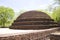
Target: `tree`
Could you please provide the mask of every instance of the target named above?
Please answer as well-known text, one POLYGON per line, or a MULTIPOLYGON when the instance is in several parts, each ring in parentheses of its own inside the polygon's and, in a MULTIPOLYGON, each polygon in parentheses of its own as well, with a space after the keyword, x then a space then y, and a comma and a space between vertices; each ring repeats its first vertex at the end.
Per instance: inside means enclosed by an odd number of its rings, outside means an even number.
POLYGON ((50 12, 52 12, 55 7, 60 6, 60 0, 54 0, 52 1, 54 2, 49 5, 48 6, 47 10, 50 12))
POLYGON ((60 6, 60 0, 54 0, 56 4, 57 2, 60 6))
POLYGON ((52 2, 49 6, 48 4, 48 8, 46 10, 49 16, 55 20, 55 21, 60 23, 60 0, 53 0, 53 4, 52 2))
POLYGON ((49 9, 51 10, 52 14, 51 15, 53 19, 57 22, 60 22, 60 0, 54 0, 54 2, 49 6, 50 8, 49 9))
POLYGON ((60 6, 57 7, 53 10, 52 17, 56 22, 60 23, 60 6))
POLYGON ((2 6, 0 6, 0 27, 8 27, 13 23, 14 13, 13 9, 2 6))

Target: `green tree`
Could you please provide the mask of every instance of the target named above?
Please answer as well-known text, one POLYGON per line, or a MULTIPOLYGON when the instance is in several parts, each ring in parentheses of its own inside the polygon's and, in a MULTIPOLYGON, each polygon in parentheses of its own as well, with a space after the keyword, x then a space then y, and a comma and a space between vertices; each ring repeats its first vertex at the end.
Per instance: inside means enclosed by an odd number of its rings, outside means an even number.
POLYGON ((8 27, 13 23, 14 13, 13 9, 2 6, 0 6, 0 27, 8 27))
POLYGON ((60 22, 60 0, 54 0, 52 1, 54 2, 49 5, 48 6, 47 11, 50 13, 48 13, 52 19, 53 18, 56 22, 60 22))
POLYGON ((53 10, 52 17, 56 22, 60 22, 60 6, 57 7, 53 10))

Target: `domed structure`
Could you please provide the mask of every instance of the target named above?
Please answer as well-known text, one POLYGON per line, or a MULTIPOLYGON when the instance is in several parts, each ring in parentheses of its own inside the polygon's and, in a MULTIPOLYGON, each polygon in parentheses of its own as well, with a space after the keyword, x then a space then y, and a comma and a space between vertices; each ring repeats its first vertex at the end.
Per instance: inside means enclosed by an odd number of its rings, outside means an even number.
POLYGON ((17 29, 45 29, 49 28, 56 27, 58 26, 56 22, 54 22, 54 20, 50 18, 50 16, 43 12, 37 11, 29 11, 22 13, 15 21, 10 28, 17 29))
POLYGON ((50 19, 50 18, 46 13, 38 11, 27 11, 29 12, 25 12, 21 14, 19 18, 26 18, 24 19, 29 18, 45 18, 50 19))

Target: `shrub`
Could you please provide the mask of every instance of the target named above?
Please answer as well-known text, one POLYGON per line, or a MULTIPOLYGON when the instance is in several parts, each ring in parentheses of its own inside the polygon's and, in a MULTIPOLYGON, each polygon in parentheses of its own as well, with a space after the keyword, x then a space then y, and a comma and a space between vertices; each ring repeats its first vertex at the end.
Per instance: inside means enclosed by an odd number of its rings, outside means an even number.
POLYGON ((58 7, 57 7, 53 10, 52 17, 56 22, 60 22, 60 6, 58 7))
POLYGON ((0 6, 0 27, 7 27, 11 26, 12 22, 13 24, 14 13, 13 9, 2 6, 0 6))

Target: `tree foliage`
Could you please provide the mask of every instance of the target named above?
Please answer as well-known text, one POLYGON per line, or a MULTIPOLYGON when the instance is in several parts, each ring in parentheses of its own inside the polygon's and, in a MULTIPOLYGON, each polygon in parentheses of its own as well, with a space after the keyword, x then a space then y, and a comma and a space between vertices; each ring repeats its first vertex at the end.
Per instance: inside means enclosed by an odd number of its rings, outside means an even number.
POLYGON ((54 2, 49 5, 48 6, 47 10, 49 13, 50 17, 54 19, 56 22, 60 22, 60 0, 54 0, 52 1, 54 2))
POLYGON ((13 21, 14 13, 13 9, 2 6, 0 6, 0 27, 7 27, 11 25, 13 21))
POLYGON ((52 17, 55 21, 60 22, 60 6, 58 7, 57 7, 53 10, 52 17))
POLYGON ((55 2, 56 3, 60 4, 60 0, 54 0, 55 2))

